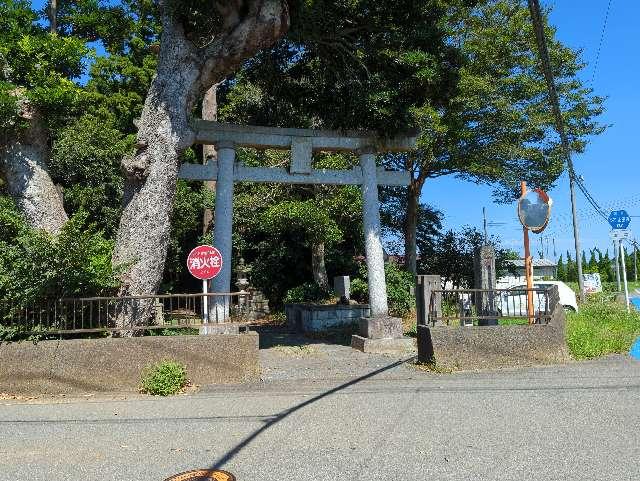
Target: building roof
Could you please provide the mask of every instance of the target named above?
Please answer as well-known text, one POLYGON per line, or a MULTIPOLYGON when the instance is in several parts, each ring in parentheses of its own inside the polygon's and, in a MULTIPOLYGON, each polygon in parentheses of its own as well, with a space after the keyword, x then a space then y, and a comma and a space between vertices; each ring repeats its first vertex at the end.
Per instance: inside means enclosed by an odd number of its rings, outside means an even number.
MULTIPOLYGON (((543 259, 533 258, 532 263, 534 268, 539 267, 557 267, 557 263, 551 260, 547 259, 543 259)), ((510 263, 516 267, 524 268, 525 263, 524 259, 518 259, 514 260, 509 260, 506 262, 510 263)))

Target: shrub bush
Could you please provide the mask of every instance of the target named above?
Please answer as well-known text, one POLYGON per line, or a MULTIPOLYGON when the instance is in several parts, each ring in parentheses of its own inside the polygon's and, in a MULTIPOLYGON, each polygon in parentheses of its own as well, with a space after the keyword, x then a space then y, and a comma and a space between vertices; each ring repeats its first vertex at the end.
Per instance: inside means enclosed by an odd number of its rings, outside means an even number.
POLYGON ((18 212, 12 200, 0 195, 0 270, 0 299, 12 302, 16 305, 24 305, 34 301, 64 297, 85 297, 110 294, 118 287, 118 271, 113 269, 111 259, 114 243, 106 239, 87 219, 87 214, 81 211, 77 213, 67 222, 58 236, 54 237, 44 232, 31 229, 18 212))
MULTIPOLYGON (((390 315, 398 317, 404 317, 412 310, 415 304, 415 297, 409 292, 414 283, 413 274, 403 270, 395 262, 390 262, 385 265, 385 274, 390 315)), ((362 264, 359 270, 359 277, 354 279, 351 283, 351 297, 359 302, 368 302, 368 290, 366 265, 362 264)))
POLYGON ((331 298, 332 294, 321 286, 314 282, 309 282, 288 290, 283 301, 285 303, 319 302, 327 300, 331 298))
POLYGON ((185 367, 177 361, 165 360, 150 366, 148 366, 143 370, 141 382, 141 391, 153 395, 166 396, 176 394, 187 384, 186 371, 185 367))

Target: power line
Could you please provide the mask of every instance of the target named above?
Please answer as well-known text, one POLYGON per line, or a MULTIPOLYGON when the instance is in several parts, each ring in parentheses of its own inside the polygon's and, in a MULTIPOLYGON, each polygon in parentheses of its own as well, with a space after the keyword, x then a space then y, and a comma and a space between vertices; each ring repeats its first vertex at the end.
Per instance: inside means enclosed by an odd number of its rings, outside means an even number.
POLYGON ((574 184, 575 176, 569 143, 561 111, 553 73, 551 67, 547 43, 545 36, 544 27, 540 6, 538 0, 528 0, 529 9, 531 15, 543 73, 547 84, 548 94, 554 116, 556 129, 560 137, 562 149, 567 163, 567 167, 569 174, 571 206, 572 204, 574 239, 577 263, 578 279, 581 299, 584 300, 584 284, 582 276, 582 264, 580 256, 581 251, 579 229, 576 208, 576 200, 574 184))
POLYGON ((592 86, 594 82, 599 62, 602 47, 604 39, 610 11, 612 3, 612 0, 609 0, 603 24, 598 47, 595 60, 591 82, 592 86))

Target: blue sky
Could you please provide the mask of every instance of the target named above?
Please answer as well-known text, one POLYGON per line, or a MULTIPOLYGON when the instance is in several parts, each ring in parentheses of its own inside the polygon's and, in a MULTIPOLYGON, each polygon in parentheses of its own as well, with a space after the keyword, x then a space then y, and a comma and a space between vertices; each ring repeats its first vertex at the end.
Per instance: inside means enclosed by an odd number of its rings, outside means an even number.
MULTIPOLYGON (((635 142, 638 131, 636 113, 640 105, 640 92, 636 85, 640 72, 637 56, 640 49, 640 36, 635 29, 640 17, 640 2, 629 0, 612 0, 597 69, 594 76, 594 66, 609 0, 565 1, 543 0, 543 5, 552 7, 551 21, 557 28, 558 37, 566 44, 583 52, 583 60, 588 64, 580 76, 589 84, 593 80, 593 87, 598 95, 607 97, 605 114, 601 118, 602 123, 611 124, 604 134, 592 139, 584 154, 574 157, 576 172, 583 176, 586 186, 605 210, 626 208, 631 216, 640 215, 640 184, 638 158, 635 142)), ((466 225, 482 227, 482 206, 486 207, 489 220, 505 224, 490 228, 490 233, 500 236, 503 246, 522 252, 522 230, 517 219, 515 205, 493 204, 491 187, 462 181, 451 176, 427 181, 421 199, 441 210, 445 214, 444 227, 456 229, 466 225)), ((555 203, 550 224, 541 236, 549 257, 553 258, 553 240, 558 254, 573 250, 573 238, 568 181, 565 174, 550 193, 555 203)), ((604 250, 610 246, 608 225, 596 215, 582 195, 578 192, 578 205, 583 249, 587 251, 596 246, 604 250)), ((540 236, 533 235, 532 251, 536 256, 540 245, 540 236)), ((31 3, 37 8, 41 8, 45 1, 37 0, 31 3)), ((631 229, 640 221, 639 217, 632 220, 631 229)))
MULTIPOLYGON (((575 169, 582 176, 588 189, 606 211, 625 207, 631 215, 640 215, 640 182, 637 143, 638 130, 637 112, 640 107, 640 93, 638 89, 640 37, 636 26, 640 18, 640 3, 632 0, 613 0, 593 85, 596 94, 608 97, 605 105, 606 111, 601 119, 604 124, 613 124, 605 133, 592 139, 584 154, 574 157, 575 169)), ((522 230, 517 219, 515 203, 510 205, 492 204, 491 187, 480 186, 449 177, 428 181, 425 186, 421 200, 437 207, 446 214, 445 227, 456 228, 465 225, 482 227, 482 207, 486 206, 489 220, 506 224, 491 228, 490 233, 498 235, 502 240, 504 246, 522 252, 522 230)), ((583 52, 583 58, 588 64, 581 76, 589 85, 594 74, 594 65, 609 0, 542 1, 544 5, 552 7, 551 23, 557 27, 559 39, 564 43, 583 52)), ((568 179, 565 174, 550 193, 554 201, 551 224, 542 235, 544 246, 548 245, 549 257, 553 259, 553 239, 558 253, 574 252, 568 179)), ((610 246, 608 225, 596 215, 582 195, 578 193, 578 206, 583 250, 587 251, 595 246, 604 250, 610 246)), ((536 255, 540 245, 539 235, 532 235, 532 254, 536 255)), ((640 217, 632 219, 631 228, 640 221, 640 217)))

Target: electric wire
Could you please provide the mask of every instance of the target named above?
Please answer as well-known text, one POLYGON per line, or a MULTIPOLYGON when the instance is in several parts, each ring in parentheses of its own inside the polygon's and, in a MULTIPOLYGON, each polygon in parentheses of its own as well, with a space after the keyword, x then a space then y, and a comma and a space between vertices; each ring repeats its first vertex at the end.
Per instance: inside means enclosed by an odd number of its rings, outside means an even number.
POLYGON ((592 86, 595 80, 596 74, 599 64, 600 55, 604 40, 610 12, 612 3, 612 0, 609 0, 606 11, 601 33, 599 43, 597 50, 592 76, 591 82, 592 86))

